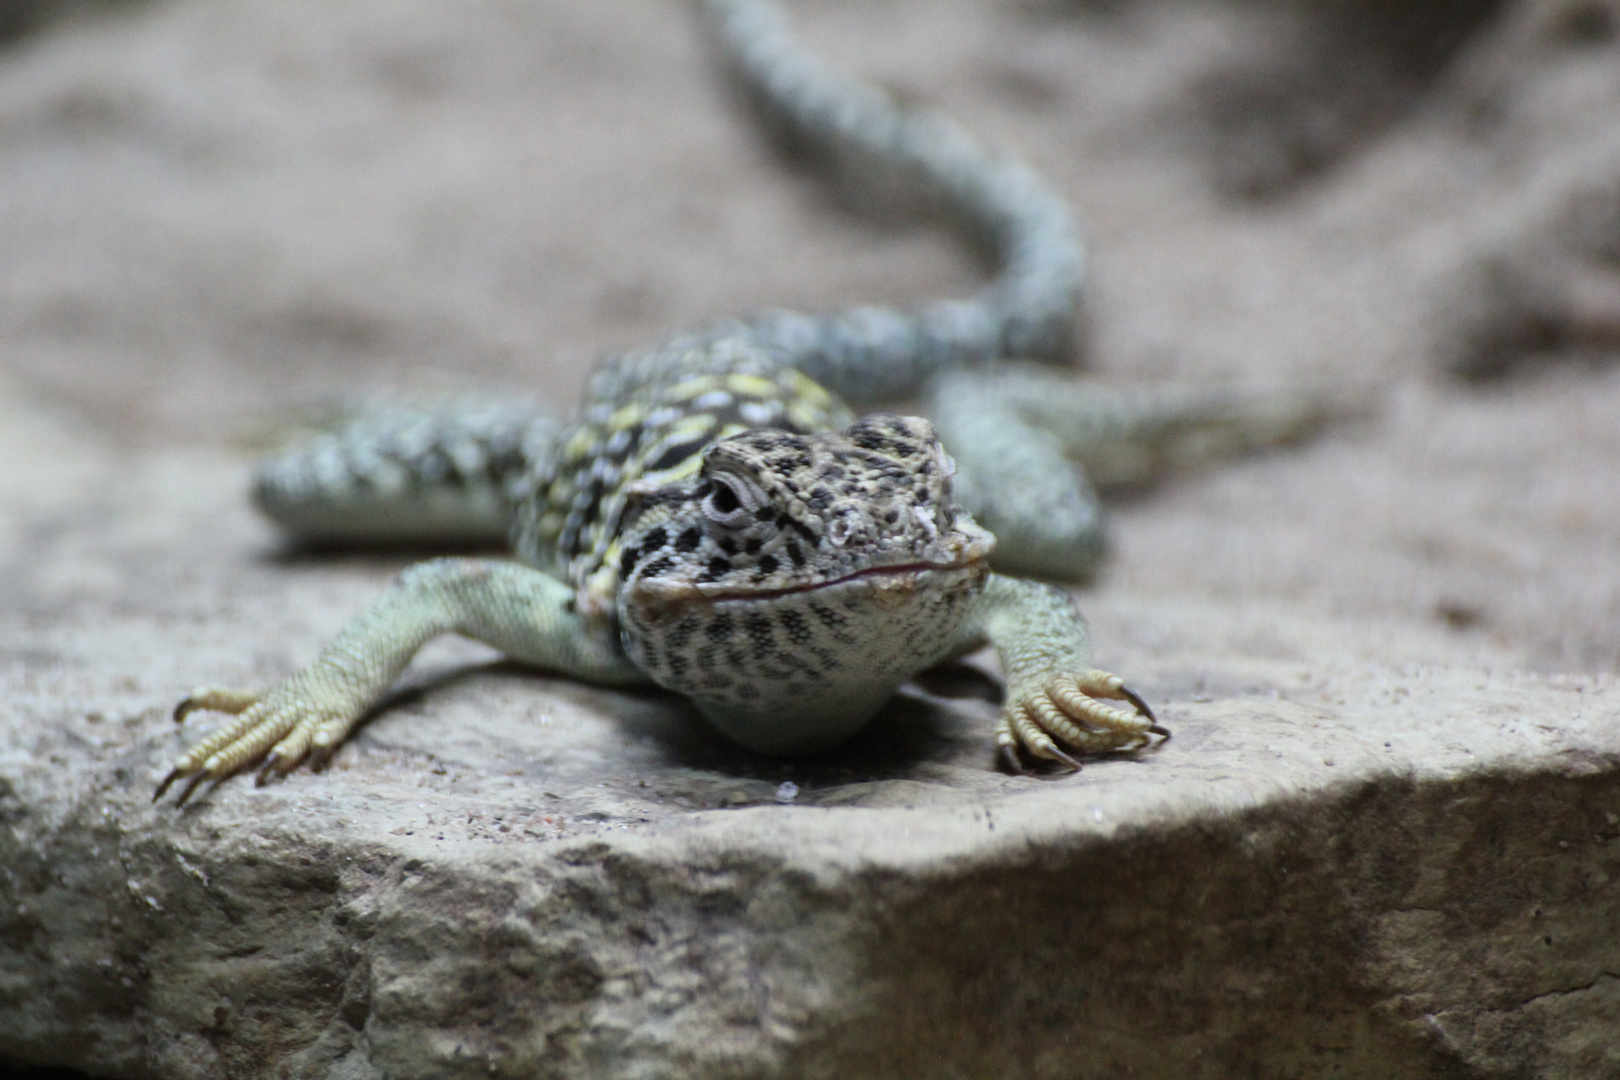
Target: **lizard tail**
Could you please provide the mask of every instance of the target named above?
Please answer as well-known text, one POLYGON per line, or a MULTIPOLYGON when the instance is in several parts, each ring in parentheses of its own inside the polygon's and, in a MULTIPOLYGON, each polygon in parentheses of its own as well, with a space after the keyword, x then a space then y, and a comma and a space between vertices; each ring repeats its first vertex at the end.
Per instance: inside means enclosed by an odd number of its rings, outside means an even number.
MULTIPOLYGON (((1052 360, 1062 357, 1072 339, 1084 272, 1084 248, 1075 218, 1063 197, 1025 162, 987 148, 951 119, 934 111, 904 107, 878 89, 842 75, 799 46, 775 0, 702 0, 723 50, 742 83, 770 119, 797 142, 834 165, 840 173, 922 194, 945 209, 988 245, 999 271, 990 285, 972 298, 932 302, 908 311, 870 305, 821 316, 774 310, 720 324, 694 337, 697 341, 739 336, 770 351, 835 393, 864 404, 913 395, 934 372, 1006 357, 1052 360)), ((614 398, 611 387, 602 386, 598 397, 614 398)), ((605 381, 616 377, 611 365, 601 373, 605 381)))

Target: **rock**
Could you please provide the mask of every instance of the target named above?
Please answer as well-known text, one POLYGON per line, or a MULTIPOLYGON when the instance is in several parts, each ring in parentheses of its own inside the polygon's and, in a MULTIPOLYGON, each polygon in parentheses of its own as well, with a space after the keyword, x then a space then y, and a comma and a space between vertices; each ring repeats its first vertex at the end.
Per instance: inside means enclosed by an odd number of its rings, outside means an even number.
MULTIPOLYGON (((1177 735, 1160 752, 1093 762, 1079 777, 1020 778, 994 772, 986 678, 970 668, 909 691, 847 748, 797 764, 755 757, 726 744, 666 696, 594 690, 494 663, 475 645, 437 647, 407 691, 324 770, 258 788, 238 777, 182 809, 148 800, 169 762, 207 720, 177 730, 167 716, 184 672, 252 680, 306 652, 382 577, 373 561, 253 561, 265 533, 237 500, 237 470, 166 451, 103 465, 124 481, 30 554, 55 603, 35 594, 5 618, 0 783, 0 1055, 120 1077, 325 1076, 898 1076, 952 1069, 960 1076, 1309 1074, 1596 1076, 1620 1067, 1611 1033, 1620 1014, 1620 680, 1332 661, 1362 648, 1352 630, 1313 658, 1225 660, 1225 675, 1249 683, 1198 695, 1174 692, 1176 653, 1141 668, 1177 735)), ((1281 615, 1281 636, 1311 641, 1281 615)))
MULTIPOLYGON (((1612 1033, 1620 1016, 1620 683, 1607 679, 1372 669, 1341 673, 1288 696, 1229 695, 1168 710, 1177 737, 1157 755, 1092 763, 1078 778, 1016 779, 992 771, 985 703, 902 701, 846 750, 792 767, 729 750, 680 707, 652 696, 598 693, 487 666, 378 717, 332 769, 259 789, 239 778, 180 812, 147 796, 181 742, 153 691, 84 684, 86 655, 64 664, 78 691, 29 669, 8 679, 0 794, 0 1052, 114 1076, 690 1076, 1099 1075, 1276 1075, 1287 1065, 1308 1074, 1598 1076, 1620 1068, 1612 1033), (782 776, 800 787, 791 806, 775 802, 782 776)), ((132 661, 167 644, 122 619, 87 636, 132 661)))
MULTIPOLYGON (((1267 41, 1262 20, 1214 5, 1069 5, 1054 11, 953 0, 923 20, 904 6, 799 5, 838 62, 913 86, 1052 171, 1093 219, 1101 247, 1092 329, 1099 365, 1122 377, 1249 374, 1372 381, 1390 392, 1380 421, 1170 485, 1118 508, 1113 562, 1083 599, 1107 665, 1130 676, 1177 734, 1159 752, 1092 762, 1079 777, 1015 778, 994 771, 992 681, 972 666, 929 676, 844 749, 790 764, 731 748, 669 696, 599 690, 517 669, 472 645, 440 642, 328 769, 259 787, 239 777, 180 809, 148 800, 171 759, 214 721, 170 722, 172 704, 196 683, 258 684, 302 662, 410 560, 409 553, 289 553, 245 506, 246 456, 223 445, 262 414, 364 386, 508 381, 567 402, 591 353, 757 306, 930 296, 972 283, 931 232, 882 231, 802 195, 723 100, 679 4, 618 11, 534 0, 443 6, 362 0, 216 5, 179 0, 44 32, 1 56, 0 499, 0 1060, 119 1077, 1167 1076, 1594 1077, 1620 1072, 1620 684, 1610 675, 1620 634, 1619 378, 1602 368, 1552 369, 1484 392, 1435 381, 1436 331, 1467 337, 1482 301, 1445 324, 1435 300, 1494 260, 1553 293, 1572 258, 1584 283, 1609 256, 1565 240, 1582 193, 1608 191, 1595 146, 1613 134, 1613 47, 1592 4, 1506 4, 1508 19, 1453 10, 1470 94, 1569 121, 1526 149, 1550 179, 1523 197, 1514 166, 1481 162, 1482 146, 1510 145, 1427 67, 1286 176, 1261 170, 1235 206, 1209 178, 1199 138, 1138 137, 1208 118, 1182 100, 1267 41)), ((1260 132, 1286 151, 1298 110, 1260 132)))

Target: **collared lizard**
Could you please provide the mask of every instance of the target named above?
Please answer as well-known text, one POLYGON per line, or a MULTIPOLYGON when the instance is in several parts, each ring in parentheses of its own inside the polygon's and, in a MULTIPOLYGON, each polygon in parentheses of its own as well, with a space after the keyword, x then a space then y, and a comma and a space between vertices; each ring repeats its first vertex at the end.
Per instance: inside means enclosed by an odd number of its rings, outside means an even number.
POLYGON ((1017 770, 1024 754, 1080 768, 1075 754, 1137 749, 1170 734, 1118 676, 1094 668, 1086 626, 1066 592, 1009 573, 1070 581, 1087 575, 1102 551, 1096 499, 1074 462, 1129 476, 1193 451, 1279 441, 1317 418, 1309 398, 1220 392, 1101 390, 1004 358, 1057 359, 1070 339, 1083 275, 1083 246, 1067 203, 1025 163, 989 150, 941 114, 899 107, 881 92, 836 74, 797 45, 770 0, 703 0, 719 41, 744 86, 776 125, 845 172, 909 184, 990 241, 1000 271, 979 295, 903 311, 871 306, 825 316, 768 311, 610 359, 600 366, 574 419, 562 424, 507 403, 372 412, 265 460, 254 483, 256 504, 293 537, 314 541, 482 539, 510 528, 518 562, 448 557, 414 566, 303 669, 263 691, 199 688, 177 706, 177 721, 200 709, 234 716, 182 755, 153 798, 184 777, 183 803, 199 785, 260 764, 260 780, 332 751, 431 637, 456 632, 490 644, 518 660, 600 684, 655 683, 684 695, 724 734, 750 749, 781 755, 811 753, 847 739, 910 677, 947 659, 993 644, 1006 676, 1005 706, 994 737, 1005 762, 1017 770), (926 393, 936 422, 888 412, 858 417, 844 401, 881 402, 926 393))

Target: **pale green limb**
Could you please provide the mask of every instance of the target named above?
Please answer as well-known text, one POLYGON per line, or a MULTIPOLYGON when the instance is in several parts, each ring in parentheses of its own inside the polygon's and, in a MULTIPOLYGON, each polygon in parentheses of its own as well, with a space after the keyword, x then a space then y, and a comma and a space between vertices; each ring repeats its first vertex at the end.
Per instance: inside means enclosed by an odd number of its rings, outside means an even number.
POLYGON ((1068 750, 1091 753, 1139 749, 1149 744, 1155 735, 1168 739, 1170 732, 1158 724, 1149 706, 1117 676, 1095 668, 1087 626, 1067 593, 1055 587, 996 574, 992 576, 960 643, 964 652, 988 641, 997 649, 1006 681, 1003 714, 996 731, 999 754, 1013 771, 1023 771, 1019 750, 1040 758, 1059 761, 1077 770, 1082 766, 1068 750), (1125 702, 1126 709, 1110 702, 1125 702))
POLYGON ((1063 439, 1028 420, 1017 397, 1006 392, 1001 378, 987 374, 959 372, 933 380, 930 412, 942 443, 958 465, 952 489, 956 500, 998 539, 991 563, 999 570, 1059 580, 1079 581, 1091 577, 1104 553, 1103 517, 1098 497, 1085 476, 1069 459, 1063 439))
POLYGON ((930 408, 942 441, 957 463, 956 498, 999 540, 994 562, 998 569, 1058 580, 1083 580, 1091 575, 1104 551, 1101 512, 1092 484, 1107 487, 1145 484, 1173 470, 1305 437, 1330 419, 1366 409, 1367 395, 1345 391, 1323 392, 1311 388, 1195 387, 1178 385, 1108 386, 1029 365, 1009 364, 990 369, 950 372, 934 379, 930 408))
POLYGON ((383 692, 394 683, 423 644, 443 633, 458 633, 493 646, 513 658, 584 680, 614 685, 644 682, 644 676, 622 653, 613 626, 605 619, 574 612, 572 588, 539 571, 513 563, 466 559, 440 559, 410 567, 371 608, 352 622, 307 667, 262 692, 202 688, 181 702, 174 713, 178 721, 194 710, 222 711, 237 717, 184 753, 157 791, 154 801, 178 778, 193 777, 180 799, 182 803, 203 781, 223 779, 257 762, 262 762, 261 777, 292 770, 310 754, 330 754, 383 692))

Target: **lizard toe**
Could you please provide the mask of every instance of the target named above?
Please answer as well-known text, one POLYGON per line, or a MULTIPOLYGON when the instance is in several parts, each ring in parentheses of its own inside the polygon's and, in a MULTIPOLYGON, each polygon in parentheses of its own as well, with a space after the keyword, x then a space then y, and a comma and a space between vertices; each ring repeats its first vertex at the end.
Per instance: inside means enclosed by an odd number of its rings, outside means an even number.
POLYGON ((1146 703, 1117 677, 1105 672, 1091 670, 1078 673, 1061 673, 1010 697, 997 736, 1004 761, 1010 756, 1016 761, 1020 751, 1036 758, 1059 762, 1078 772, 1082 765, 1072 752, 1097 753, 1138 750, 1148 745, 1154 737, 1169 738, 1170 731, 1157 723, 1146 703), (1132 709, 1118 708, 1112 701, 1128 702, 1132 709))
POLYGON ((208 711, 239 715, 259 702, 261 696, 259 692, 245 689, 213 687, 198 687, 178 703, 173 712, 175 723, 183 723, 190 713, 196 711, 208 711))

